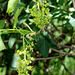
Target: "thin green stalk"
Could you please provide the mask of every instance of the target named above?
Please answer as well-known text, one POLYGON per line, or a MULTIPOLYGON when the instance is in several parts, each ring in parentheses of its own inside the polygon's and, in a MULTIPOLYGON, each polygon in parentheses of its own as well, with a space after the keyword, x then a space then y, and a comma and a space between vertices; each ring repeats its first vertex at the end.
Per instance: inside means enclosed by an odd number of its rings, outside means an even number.
MULTIPOLYGON (((27 50, 25 48, 24 36, 25 36, 23 33, 23 50, 27 50)), ((25 66, 25 72, 26 70, 26 54, 24 54, 25 66)))

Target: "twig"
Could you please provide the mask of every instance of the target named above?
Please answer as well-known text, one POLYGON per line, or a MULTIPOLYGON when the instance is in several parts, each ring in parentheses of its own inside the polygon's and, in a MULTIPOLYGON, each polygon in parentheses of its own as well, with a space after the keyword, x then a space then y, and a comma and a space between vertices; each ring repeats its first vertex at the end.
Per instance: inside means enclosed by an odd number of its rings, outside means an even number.
POLYGON ((68 45, 63 45, 59 43, 58 42, 58 47, 67 48, 68 48, 72 50, 74 50, 75 48, 75 47, 67 46, 68 45))
POLYGON ((74 9, 75 8, 75 4, 74 0, 72 0, 73 4, 74 9))
POLYGON ((68 55, 71 50, 69 50, 69 51, 62 55, 57 56, 53 57, 43 58, 38 58, 34 59, 34 61, 39 60, 48 60, 58 58, 60 58, 66 55, 68 55))
POLYGON ((63 56, 66 54, 58 56, 53 57, 43 58, 38 58, 34 59, 34 61, 39 60, 48 60, 58 58, 64 57, 63 56))
MULTIPOLYGON (((20 40, 22 41, 16 41, 16 43, 22 43, 24 41, 20 40)), ((5 40, 2 42, 6 43, 10 40, 5 40)))
POLYGON ((66 36, 72 37, 68 35, 59 30, 53 23, 51 23, 55 29, 56 30, 62 34, 66 36))
MULTIPOLYGON (((51 48, 51 50, 56 52, 65 54, 67 53, 59 50, 58 50, 51 48)), ((70 55, 75 56, 75 54, 69 53, 66 55, 70 55)))
POLYGON ((75 47, 73 47, 65 45, 60 44, 53 35, 52 32, 48 32, 50 31, 46 28, 44 28, 46 32, 47 30, 48 33, 53 39, 56 43, 58 47, 67 48, 71 49, 71 50, 75 49, 75 47))
POLYGON ((40 33, 42 29, 41 29, 37 32, 35 33, 38 34, 40 33))
POLYGON ((58 42, 54 36, 53 36, 52 32, 48 32, 50 31, 45 27, 45 29, 44 27, 45 31, 47 31, 49 35, 53 38, 53 39, 58 45, 58 42))

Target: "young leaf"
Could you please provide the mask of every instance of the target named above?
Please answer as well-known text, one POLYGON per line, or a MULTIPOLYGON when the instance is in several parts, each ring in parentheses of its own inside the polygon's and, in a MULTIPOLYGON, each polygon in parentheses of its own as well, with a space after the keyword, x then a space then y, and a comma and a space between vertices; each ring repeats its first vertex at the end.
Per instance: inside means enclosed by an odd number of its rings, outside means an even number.
POLYGON ((8 2, 7 11, 8 15, 9 14, 14 11, 15 8, 17 4, 18 0, 9 0, 8 2))
POLYGON ((24 7, 21 7, 19 10, 18 8, 14 16, 15 20, 14 21, 14 28, 15 28, 18 21, 18 17, 22 11, 24 7))

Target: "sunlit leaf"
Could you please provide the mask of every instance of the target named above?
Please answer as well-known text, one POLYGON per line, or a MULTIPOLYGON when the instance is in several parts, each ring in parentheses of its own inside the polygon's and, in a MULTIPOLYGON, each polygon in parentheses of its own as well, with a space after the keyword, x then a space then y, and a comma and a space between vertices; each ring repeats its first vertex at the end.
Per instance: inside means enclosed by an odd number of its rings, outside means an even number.
POLYGON ((9 0, 8 2, 7 11, 8 15, 9 14, 14 11, 15 8, 17 4, 18 0, 9 0))
POLYGON ((73 27, 75 27, 75 19, 73 18, 71 18, 69 22, 72 26, 73 27))
POLYGON ((18 8, 14 16, 15 20, 14 21, 14 28, 15 28, 18 21, 18 18, 24 7, 21 7, 19 10, 18 8))

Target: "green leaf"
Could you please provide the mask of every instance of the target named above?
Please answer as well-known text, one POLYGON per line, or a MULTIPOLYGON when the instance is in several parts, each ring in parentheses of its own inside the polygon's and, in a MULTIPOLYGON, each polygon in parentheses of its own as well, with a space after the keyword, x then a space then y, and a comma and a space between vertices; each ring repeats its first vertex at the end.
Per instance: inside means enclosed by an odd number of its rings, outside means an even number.
POLYGON ((65 39, 67 43, 68 42, 71 40, 71 37, 68 36, 67 35, 65 39))
POLYGON ((15 20, 14 21, 14 28, 15 28, 18 21, 18 18, 24 7, 21 7, 19 10, 18 8, 14 16, 15 20))
POLYGON ((10 48, 12 48, 16 40, 15 35, 12 35, 9 39, 9 40, 8 44, 10 48))
POLYGON ((60 0, 58 2, 61 6, 62 4, 63 6, 64 0, 60 0))
POLYGON ((40 35, 37 39, 37 44, 41 53, 43 57, 48 57, 50 45, 48 40, 42 35, 40 35))
POLYGON ((0 20, 0 29, 2 29, 3 28, 5 24, 5 20, 0 20))
POLYGON ((2 3, 6 0, 0 0, 0 3, 2 3))
POLYGON ((71 27, 75 27, 75 19, 73 18, 72 17, 69 21, 69 23, 73 26, 71 27))
POLYGON ((0 51, 5 50, 3 49, 7 49, 6 48, 2 40, 1 35, 0 36, 0 51))
POLYGON ((56 9, 52 11, 53 19, 61 18, 64 14, 64 16, 67 15, 68 15, 66 11, 62 9, 56 9))
POLYGON ((9 0, 8 2, 7 11, 8 15, 9 14, 14 11, 14 10, 16 7, 18 0, 9 0))
POLYGON ((25 4, 22 2, 18 2, 16 7, 19 8, 23 6, 24 8, 25 4))
POLYGON ((13 57, 13 59, 11 65, 13 68, 18 68, 17 64, 20 64, 18 63, 20 62, 16 61, 20 59, 21 60, 20 56, 16 56, 17 53, 15 53, 13 57))
MULTIPOLYGON (((45 31, 42 32, 43 35, 49 43, 50 44, 50 48, 54 48, 57 49, 57 47, 56 43, 50 35, 45 31)), ((53 34, 53 36, 54 36, 54 35, 53 34)))

